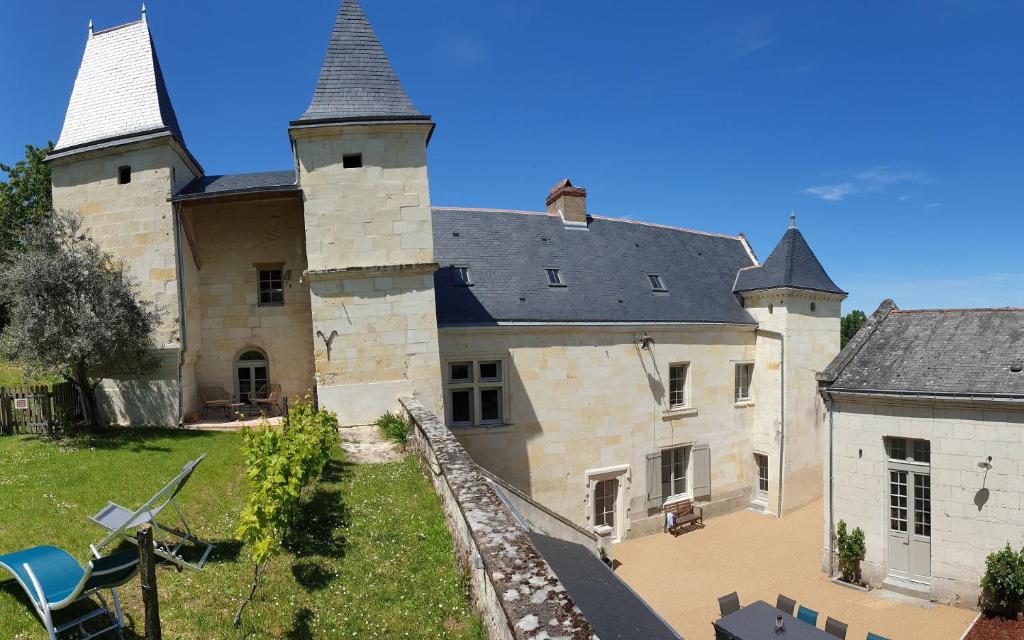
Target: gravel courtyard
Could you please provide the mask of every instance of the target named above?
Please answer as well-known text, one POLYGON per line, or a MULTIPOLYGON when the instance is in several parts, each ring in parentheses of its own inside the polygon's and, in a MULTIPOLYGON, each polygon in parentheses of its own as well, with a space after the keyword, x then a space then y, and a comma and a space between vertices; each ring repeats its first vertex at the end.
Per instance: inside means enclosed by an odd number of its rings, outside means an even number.
POLYGON ((819 571, 822 536, 822 503, 818 501, 780 519, 745 510, 707 521, 705 528, 676 537, 664 533, 631 540, 615 546, 614 557, 622 565, 615 571, 687 640, 713 639, 712 621, 718 618, 717 597, 737 590, 742 605, 761 599, 773 604, 780 592, 819 612, 819 628, 823 628, 826 615, 850 624, 847 638, 860 640, 869 630, 894 640, 959 640, 975 616, 973 611, 937 605, 878 590, 865 593, 833 584, 819 571))

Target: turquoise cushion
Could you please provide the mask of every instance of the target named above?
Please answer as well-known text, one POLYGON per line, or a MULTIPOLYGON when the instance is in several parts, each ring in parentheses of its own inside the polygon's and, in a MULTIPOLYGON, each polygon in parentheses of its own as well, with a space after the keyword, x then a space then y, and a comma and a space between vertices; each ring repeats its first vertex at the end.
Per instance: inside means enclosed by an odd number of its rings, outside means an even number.
POLYGON ((815 611, 801 605, 799 608, 797 618, 802 621, 811 625, 816 625, 818 616, 818 612, 815 611))
POLYGON ((61 549, 50 546, 40 546, 0 556, 0 564, 16 576, 34 603, 39 604, 36 592, 31 579, 22 565, 28 563, 40 584, 48 603, 52 604, 60 602, 75 592, 84 575, 84 570, 75 558, 61 549))

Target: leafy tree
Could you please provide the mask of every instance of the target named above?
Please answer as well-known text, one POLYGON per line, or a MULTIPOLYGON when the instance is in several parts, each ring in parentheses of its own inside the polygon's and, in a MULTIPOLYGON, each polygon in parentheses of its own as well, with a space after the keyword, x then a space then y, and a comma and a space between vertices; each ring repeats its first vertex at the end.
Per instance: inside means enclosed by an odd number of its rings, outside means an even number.
POLYGON ((841 318, 841 348, 844 347, 867 321, 867 317, 863 311, 859 310, 853 310, 841 318))
POLYGON ((10 323, 0 335, 0 354, 18 361, 29 375, 59 375, 72 382, 78 391, 86 421, 94 429, 99 423, 95 390, 101 377, 140 375, 156 367, 153 336, 159 317, 151 304, 136 298, 135 285, 124 262, 114 258, 83 232, 81 215, 67 212, 52 212, 30 223, 22 235, 19 249, 6 253, 7 267, 0 270, 0 294, 9 311, 10 323))
MULTIPOLYGON (((7 254, 19 246, 22 233, 26 226, 46 215, 52 207, 51 176, 49 168, 44 161, 45 157, 53 148, 53 143, 49 142, 46 147, 25 146, 25 158, 16 162, 13 166, 0 163, 0 173, 7 174, 7 181, 0 180, 0 255, 7 254)), ((6 308, 0 304, 0 328, 6 324, 6 308)))

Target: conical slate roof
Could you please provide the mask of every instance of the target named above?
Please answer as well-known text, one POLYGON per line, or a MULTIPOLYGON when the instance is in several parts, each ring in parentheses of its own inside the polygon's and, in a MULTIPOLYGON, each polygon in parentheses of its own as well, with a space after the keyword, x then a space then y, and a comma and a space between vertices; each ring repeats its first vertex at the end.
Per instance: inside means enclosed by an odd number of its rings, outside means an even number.
POLYGON ((321 122, 346 121, 402 120, 406 119, 429 120, 429 116, 421 115, 407 96, 379 40, 357 0, 343 0, 336 20, 315 91, 308 109, 294 124, 309 124, 321 122))
POLYGON ((69 150, 148 134, 169 133, 184 147, 184 139, 166 87, 145 15, 142 20, 94 33, 91 28, 60 136, 53 153, 57 154, 69 150))
POLYGON ((746 268, 739 271, 734 288, 734 292, 740 292, 776 288, 794 288, 840 294, 846 294, 830 278, 816 257, 801 233, 794 225, 790 227, 768 258, 761 266, 746 268))

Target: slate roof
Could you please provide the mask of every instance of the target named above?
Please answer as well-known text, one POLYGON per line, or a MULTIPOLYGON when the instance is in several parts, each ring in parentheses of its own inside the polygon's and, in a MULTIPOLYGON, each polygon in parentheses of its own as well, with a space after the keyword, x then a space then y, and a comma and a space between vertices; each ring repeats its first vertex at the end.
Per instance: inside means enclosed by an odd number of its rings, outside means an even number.
POLYGON ((596 632, 600 640, 681 640, 679 636, 634 592, 619 579, 603 562, 584 546, 539 533, 531 530, 528 535, 596 632))
POLYGON ((737 275, 734 290, 740 292, 774 288, 794 288, 840 294, 846 294, 830 278, 812 251, 801 233, 793 224, 788 230, 770 255, 761 266, 743 270, 737 275))
POLYGON ((827 389, 835 391, 877 392, 922 395, 1024 398, 1024 371, 1014 372, 1011 367, 1024 364, 1024 309, 949 309, 900 311, 891 300, 887 299, 818 379, 827 389))
POLYGON ((226 175, 216 175, 199 177, 187 184, 172 197, 174 201, 192 200, 246 193, 286 191, 299 191, 299 187, 296 182, 296 173, 292 170, 226 175))
POLYGON ((363 120, 412 119, 429 120, 429 116, 421 115, 406 94, 379 40, 357 0, 344 0, 337 16, 312 100, 306 111, 293 125, 311 124, 321 122, 363 120))
POLYGON ((538 213, 439 208, 433 210, 434 259, 441 265, 434 278, 438 321, 443 325, 484 325, 502 321, 547 322, 608 322, 645 323, 666 322, 755 323, 731 290, 738 269, 754 264, 741 238, 592 216, 587 229, 567 228, 559 217, 538 213), (451 266, 469 266, 472 286, 455 286, 451 266), (560 268, 566 287, 549 287, 545 268, 560 268), (660 274, 669 292, 653 293, 647 274, 660 274))
POLYGON ((73 149, 135 136, 160 132, 170 133, 184 148, 184 138, 171 102, 146 20, 139 21, 90 34, 74 86, 61 133, 52 155, 73 149))

